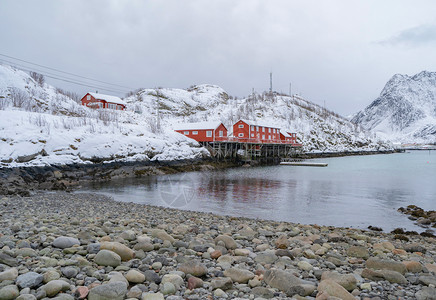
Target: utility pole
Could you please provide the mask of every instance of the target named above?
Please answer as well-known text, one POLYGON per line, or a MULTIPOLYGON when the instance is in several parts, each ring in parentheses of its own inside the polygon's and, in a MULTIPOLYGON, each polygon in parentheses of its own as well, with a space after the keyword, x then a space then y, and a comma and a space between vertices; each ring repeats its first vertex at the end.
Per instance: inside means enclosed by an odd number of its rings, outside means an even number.
POLYGON ((270 94, 272 94, 272 72, 270 72, 270 94))
POLYGON ((160 103, 159 105, 160 99, 160 91, 157 90, 156 93, 157 97, 156 106, 156 133, 160 132, 160 108, 159 110, 160 103))
POLYGON ((324 120, 327 116, 327 112, 326 108, 325 99, 324 101, 324 120))
POLYGON ((289 88, 289 96, 292 96, 291 90, 292 92, 292 85, 290 81, 289 88))

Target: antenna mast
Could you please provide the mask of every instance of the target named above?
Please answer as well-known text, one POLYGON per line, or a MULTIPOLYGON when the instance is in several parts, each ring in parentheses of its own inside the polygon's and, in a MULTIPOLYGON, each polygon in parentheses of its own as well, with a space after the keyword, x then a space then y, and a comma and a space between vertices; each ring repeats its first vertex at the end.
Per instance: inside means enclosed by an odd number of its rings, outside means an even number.
POLYGON ((272 95, 272 72, 270 72, 270 92, 272 95))

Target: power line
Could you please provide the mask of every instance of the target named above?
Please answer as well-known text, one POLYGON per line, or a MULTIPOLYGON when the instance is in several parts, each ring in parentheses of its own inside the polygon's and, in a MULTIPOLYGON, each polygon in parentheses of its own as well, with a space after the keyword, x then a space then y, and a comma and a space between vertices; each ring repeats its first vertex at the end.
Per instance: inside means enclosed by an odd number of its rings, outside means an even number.
POLYGON ((21 59, 10 56, 3 54, 0 53, 0 56, 3 56, 12 59, 20 61, 37 66, 48 69, 58 72, 74 76, 98 82, 115 86, 126 88, 130 90, 134 90, 136 88, 133 88, 116 84, 111 83, 83 76, 68 72, 63 71, 58 69, 53 68, 38 64, 34 63, 21 59))
POLYGON ((39 71, 41 70, 30 69, 29 70, 27 66, 20 65, 13 62, 7 61, 3 59, 0 59, 0 61, 5 62, 9 64, 13 64, 13 66, 18 66, 18 69, 29 72, 37 72, 49 78, 66 82, 72 83, 78 85, 94 88, 92 89, 97 89, 118 93, 126 93, 126 91, 117 90, 104 87, 101 86, 91 85, 84 82, 79 82, 73 79, 69 78, 61 77, 58 75, 53 75, 55 74, 39 71))
POLYGON ((19 68, 19 69, 24 71, 31 72, 36 72, 40 73, 46 77, 53 79, 62 81, 92 88, 111 92, 120 93, 126 93, 126 91, 112 89, 100 86, 92 85, 83 82, 79 82, 74 79, 69 78, 65 77, 63 78, 58 75, 44 71, 37 70, 33 69, 28 69, 28 67, 26 66, 20 65, 14 62, 9 61, 2 59, 0 59, 0 61, 5 62, 9 64, 13 64, 20 67, 19 68))

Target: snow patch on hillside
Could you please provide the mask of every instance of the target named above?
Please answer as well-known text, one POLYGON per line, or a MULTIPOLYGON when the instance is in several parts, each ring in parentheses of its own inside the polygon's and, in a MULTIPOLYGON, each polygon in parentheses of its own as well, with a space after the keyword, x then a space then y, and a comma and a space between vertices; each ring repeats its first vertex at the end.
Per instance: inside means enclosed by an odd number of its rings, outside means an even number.
POLYGON ((147 160, 170 160, 193 159, 209 156, 209 153, 196 142, 171 130, 162 130, 157 133, 153 133, 148 129, 147 120, 130 111, 94 110, 84 107, 70 98, 60 93, 53 87, 46 84, 40 86, 24 72, 7 66, 0 66, 0 165, 9 167, 80 163, 147 160))

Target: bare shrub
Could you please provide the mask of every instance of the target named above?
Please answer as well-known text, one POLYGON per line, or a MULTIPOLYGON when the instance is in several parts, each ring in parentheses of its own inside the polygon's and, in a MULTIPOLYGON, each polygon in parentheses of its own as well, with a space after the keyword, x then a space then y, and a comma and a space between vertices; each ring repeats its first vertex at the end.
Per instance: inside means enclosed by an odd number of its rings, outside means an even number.
POLYGON ((56 93, 60 94, 72 99, 73 100, 78 103, 79 103, 81 99, 79 95, 76 93, 68 91, 66 91, 60 88, 56 88, 56 93))
POLYGON ((43 86, 45 82, 45 78, 44 75, 40 74, 36 72, 31 71, 30 74, 29 72, 31 78, 34 79, 37 84, 42 87, 43 86))
POLYGON ((119 117, 117 111, 115 111, 107 109, 99 109, 97 118, 102 121, 103 121, 103 124, 107 126, 108 125, 112 122, 118 123, 119 117))
POLYGON ((62 118, 62 124, 63 128, 69 130, 73 128, 75 126, 66 118, 62 118))
POLYGON ((89 125, 90 125, 89 130, 90 133, 94 133, 96 132, 96 128, 95 125, 93 121, 91 121, 89 125))
POLYGON ((28 101, 29 103, 29 97, 27 93, 17 88, 11 88, 10 91, 10 96, 12 104, 15 107, 22 108, 28 101))
POLYGON ((146 122, 148 126, 150 131, 153 133, 158 134, 156 133, 161 133, 162 131, 161 125, 159 119, 154 117, 149 117, 151 118, 147 118, 146 122))
POLYGON ((37 114, 39 115, 33 115, 35 116, 29 115, 29 123, 37 125, 39 127, 45 127, 50 128, 50 124, 47 120, 45 116, 41 114, 37 114))
POLYGON ((4 97, 0 97, 0 110, 5 110, 9 105, 8 99, 7 99, 4 97))
POLYGON ((143 88, 139 88, 137 89, 133 90, 135 91, 130 91, 127 93, 126 94, 126 98, 134 95, 139 95, 139 93, 143 90, 145 89, 143 88))

